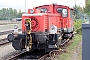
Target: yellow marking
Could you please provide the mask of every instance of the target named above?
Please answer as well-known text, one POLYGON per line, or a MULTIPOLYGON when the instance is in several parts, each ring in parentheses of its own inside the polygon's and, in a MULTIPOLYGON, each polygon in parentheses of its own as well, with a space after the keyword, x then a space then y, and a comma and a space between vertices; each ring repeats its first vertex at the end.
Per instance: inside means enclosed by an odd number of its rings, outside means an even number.
POLYGON ((28 43, 30 50, 32 47, 32 39, 31 34, 31 19, 26 19, 25 21, 27 25, 29 23, 30 24, 29 29, 30 27, 30 30, 26 31, 26 33, 30 35, 29 38, 29 43, 28 43))

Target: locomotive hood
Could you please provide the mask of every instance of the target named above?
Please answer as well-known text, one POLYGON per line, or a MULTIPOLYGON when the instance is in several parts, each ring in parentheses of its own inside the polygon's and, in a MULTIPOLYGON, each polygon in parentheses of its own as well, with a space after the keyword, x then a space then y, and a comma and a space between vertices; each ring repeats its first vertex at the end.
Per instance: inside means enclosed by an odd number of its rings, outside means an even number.
POLYGON ((37 13, 35 14, 22 14, 22 16, 41 16, 45 13, 37 13))

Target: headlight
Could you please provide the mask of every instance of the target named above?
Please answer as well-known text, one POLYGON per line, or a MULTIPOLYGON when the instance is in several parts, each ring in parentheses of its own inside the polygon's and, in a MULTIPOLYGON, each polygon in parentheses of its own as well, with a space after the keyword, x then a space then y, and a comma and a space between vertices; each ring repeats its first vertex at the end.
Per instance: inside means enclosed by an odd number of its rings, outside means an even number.
POLYGON ((53 34, 57 33, 57 26, 56 26, 52 24, 50 28, 50 33, 53 34))
POLYGON ((55 28, 54 24, 53 26, 52 24, 51 29, 54 30, 55 28))
POLYGON ((16 25, 14 25, 14 29, 17 29, 19 27, 16 25))
POLYGON ((17 33, 18 31, 18 26, 16 25, 14 25, 14 33, 17 33))
POLYGON ((33 14, 34 12, 33 8, 32 10, 31 8, 30 13, 33 14))
POLYGON ((65 32, 67 29, 68 28, 64 28, 65 32))

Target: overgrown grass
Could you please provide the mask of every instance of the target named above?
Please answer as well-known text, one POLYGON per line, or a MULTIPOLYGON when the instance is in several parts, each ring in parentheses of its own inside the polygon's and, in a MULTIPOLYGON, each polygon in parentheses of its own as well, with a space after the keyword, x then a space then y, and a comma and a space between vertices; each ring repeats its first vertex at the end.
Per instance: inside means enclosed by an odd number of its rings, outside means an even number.
MULTIPOLYGON (((67 48, 67 52, 65 53, 63 53, 59 56, 60 57, 55 60, 72 60, 72 57, 73 53, 75 50, 78 44, 80 43, 82 36, 77 34, 77 36, 76 34, 73 40, 73 43, 69 46, 67 48)), ((79 59, 83 58, 81 56, 81 52, 82 52, 81 50, 78 58, 79 59)))
POLYGON ((80 47, 80 51, 78 56, 78 60, 82 60, 82 47, 80 47))

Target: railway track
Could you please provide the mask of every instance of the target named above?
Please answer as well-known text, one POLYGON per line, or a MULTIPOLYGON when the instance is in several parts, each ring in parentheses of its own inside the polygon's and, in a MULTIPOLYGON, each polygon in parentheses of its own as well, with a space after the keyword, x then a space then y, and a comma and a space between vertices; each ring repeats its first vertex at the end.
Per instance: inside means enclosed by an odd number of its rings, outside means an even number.
POLYGON ((48 53, 45 53, 44 50, 36 50, 28 52, 27 53, 25 49, 25 51, 21 51, 20 53, 12 55, 5 59, 8 60, 55 60, 55 58, 56 58, 61 54, 67 51, 66 48, 63 48, 68 46, 73 42, 71 41, 72 42, 65 44, 67 45, 64 45, 62 49, 58 50, 54 50, 48 53))
POLYGON ((7 44, 8 43, 10 42, 7 40, 7 38, 4 39, 1 39, 0 42, 0 46, 3 45, 7 44))
MULTIPOLYGON (((9 31, 4 31, 0 32, 0 36, 1 35, 9 34, 14 32, 14 30, 7 30, 9 31)), ((21 29, 17 29, 20 31, 21 31, 21 29)))
POLYGON ((24 51, 16 55, 13 55, 8 58, 5 59, 7 60, 45 60, 49 55, 49 54, 44 52, 41 50, 33 50, 35 51, 28 52, 24 51))
POLYGON ((23 54, 27 51, 25 50, 21 51, 15 53, 8 56, 8 55, 3 59, 5 60, 16 60, 16 58, 22 54, 23 54))
POLYGON ((11 24, 20 24, 20 22, 4 22, 6 23, 3 22, 1 23, 0 24, 0 25, 4 25, 11 24))
MULTIPOLYGON (((0 42, 0 46, 6 44, 10 42, 8 40, 7 37, 1 37, 0 42)), ((10 31, 6 31, 0 32, 0 36, 6 35, 14 32, 14 30, 8 30, 10 31)), ((18 30, 21 31, 21 29, 18 30)))
POLYGON ((6 60, 54 60, 56 56, 62 54, 60 53, 64 52, 64 50, 54 50, 49 53, 43 53, 43 51, 35 51, 27 52, 25 51, 20 53, 16 55, 13 55, 5 59, 6 60))

